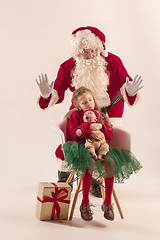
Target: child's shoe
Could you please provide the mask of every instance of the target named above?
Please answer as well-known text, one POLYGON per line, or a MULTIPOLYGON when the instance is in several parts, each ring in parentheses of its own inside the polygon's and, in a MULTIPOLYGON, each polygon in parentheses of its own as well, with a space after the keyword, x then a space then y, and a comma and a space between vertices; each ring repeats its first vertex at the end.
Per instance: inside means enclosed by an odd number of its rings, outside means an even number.
POLYGON ((93 218, 93 213, 90 208, 90 206, 94 206, 90 204, 82 206, 82 205, 81 203, 80 210, 81 214, 81 218, 86 221, 91 221, 93 218))
POLYGON ((101 207, 101 208, 104 213, 104 218, 108 219, 106 220, 112 220, 110 221, 114 220, 114 212, 112 204, 108 204, 106 205, 103 203, 101 207))

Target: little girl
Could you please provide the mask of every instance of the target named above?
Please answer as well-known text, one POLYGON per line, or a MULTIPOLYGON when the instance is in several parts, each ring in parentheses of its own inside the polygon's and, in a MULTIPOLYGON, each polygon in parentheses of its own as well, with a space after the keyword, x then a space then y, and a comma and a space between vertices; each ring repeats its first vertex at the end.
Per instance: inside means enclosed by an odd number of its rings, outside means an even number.
POLYGON ((82 189, 83 197, 82 202, 80 208, 81 216, 83 220, 89 221, 93 219, 93 214, 90 208, 89 199, 89 192, 92 180, 92 173, 98 171, 100 175, 104 177, 105 187, 105 200, 102 205, 102 211, 104 211, 104 217, 109 220, 114 220, 114 214, 113 207, 111 203, 111 196, 113 188, 113 182, 123 182, 123 179, 128 178, 133 172, 137 172, 142 166, 136 159, 130 151, 123 150, 118 148, 110 148, 108 153, 104 156, 104 161, 94 161, 89 152, 84 145, 86 138, 92 137, 100 141, 103 137, 103 132, 105 135, 106 141, 109 141, 113 134, 111 125, 107 116, 100 112, 100 121, 103 125, 103 129, 97 133, 89 129, 85 130, 79 137, 77 134, 77 130, 83 121, 83 112, 88 109, 92 109, 99 110, 91 91, 84 87, 79 87, 73 94, 73 102, 75 106, 78 110, 72 113, 68 122, 69 126, 70 137, 71 141, 66 142, 63 146, 63 150, 66 162, 68 166, 78 174, 83 174, 82 183, 82 189))

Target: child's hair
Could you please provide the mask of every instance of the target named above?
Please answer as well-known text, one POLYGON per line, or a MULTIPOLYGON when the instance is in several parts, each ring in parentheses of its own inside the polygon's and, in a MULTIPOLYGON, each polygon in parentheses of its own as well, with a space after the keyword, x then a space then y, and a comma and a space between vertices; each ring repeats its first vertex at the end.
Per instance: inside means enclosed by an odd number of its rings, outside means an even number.
POLYGON ((90 89, 89 89, 85 87, 81 87, 79 88, 74 91, 72 99, 75 106, 76 107, 78 108, 78 97, 82 96, 84 93, 90 93, 92 96, 94 100, 95 106, 96 111, 98 107, 97 105, 94 97, 90 89))
POLYGON ((85 93, 90 93, 92 96, 94 100, 95 106, 95 108, 94 109, 98 111, 100 114, 99 123, 100 121, 103 125, 104 123, 105 125, 106 121, 111 128, 112 126, 109 120, 109 119, 105 114, 101 112, 101 110, 98 106, 93 95, 91 90, 87 88, 82 86, 82 87, 79 88, 74 91, 73 94, 72 101, 73 99, 74 106, 78 108, 78 97, 83 95, 85 93))

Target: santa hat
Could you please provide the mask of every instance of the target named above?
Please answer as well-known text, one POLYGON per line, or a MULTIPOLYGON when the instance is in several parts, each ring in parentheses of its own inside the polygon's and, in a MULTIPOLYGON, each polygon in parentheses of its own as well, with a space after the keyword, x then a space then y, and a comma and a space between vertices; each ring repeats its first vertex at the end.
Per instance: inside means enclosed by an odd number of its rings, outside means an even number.
POLYGON ((99 112, 96 110, 92 109, 88 109, 84 111, 84 113, 88 111, 93 111, 95 114, 97 118, 97 122, 99 122, 99 112))
POLYGON ((102 53, 105 57, 109 55, 108 54, 106 50, 105 43, 105 35, 97 28, 89 26, 85 27, 80 27, 75 30, 72 32, 73 38, 73 47, 75 51, 77 51, 76 50, 80 52, 84 49, 90 48, 97 49, 98 49, 98 51, 102 53))

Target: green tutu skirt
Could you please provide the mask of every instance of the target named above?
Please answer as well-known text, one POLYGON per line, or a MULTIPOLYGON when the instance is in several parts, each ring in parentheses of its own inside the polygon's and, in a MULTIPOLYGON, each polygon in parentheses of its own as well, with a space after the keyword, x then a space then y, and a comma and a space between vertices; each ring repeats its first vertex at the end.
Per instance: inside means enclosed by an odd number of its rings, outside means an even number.
POLYGON ((105 155, 104 159, 104 163, 102 166, 102 164, 99 160, 95 161, 92 159, 91 155, 87 149, 85 148, 84 143, 78 143, 74 141, 67 141, 62 147, 62 149, 64 153, 66 163, 66 167, 69 167, 70 170, 73 171, 79 176, 85 173, 86 169, 88 169, 92 172, 96 174, 98 173, 98 176, 103 177, 108 177, 104 169, 104 164, 110 172, 113 172, 114 176, 114 182, 120 183, 124 183, 124 179, 128 179, 129 178, 131 174, 138 172, 142 167, 142 166, 136 158, 131 151, 118 148, 109 148, 109 152, 105 155))

